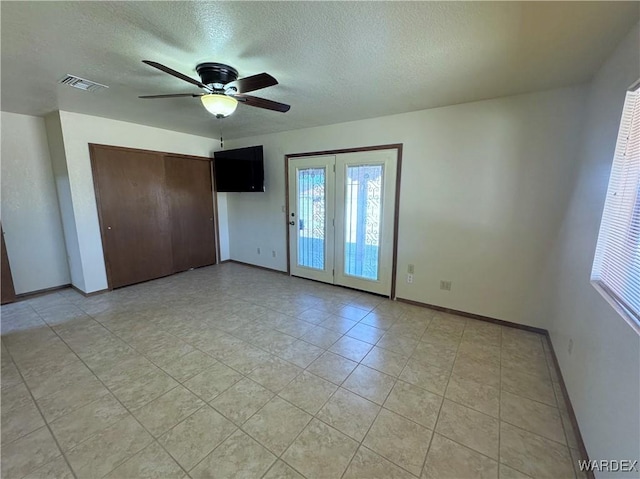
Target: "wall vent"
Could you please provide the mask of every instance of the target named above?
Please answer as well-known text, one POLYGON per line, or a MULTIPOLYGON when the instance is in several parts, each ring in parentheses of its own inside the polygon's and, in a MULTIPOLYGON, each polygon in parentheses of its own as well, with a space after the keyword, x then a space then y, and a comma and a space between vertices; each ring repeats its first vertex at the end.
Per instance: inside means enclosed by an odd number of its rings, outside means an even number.
POLYGON ((61 84, 67 85, 78 89, 86 91, 93 92, 107 88, 109 88, 108 86, 78 77, 73 75, 68 74, 58 82, 61 84))

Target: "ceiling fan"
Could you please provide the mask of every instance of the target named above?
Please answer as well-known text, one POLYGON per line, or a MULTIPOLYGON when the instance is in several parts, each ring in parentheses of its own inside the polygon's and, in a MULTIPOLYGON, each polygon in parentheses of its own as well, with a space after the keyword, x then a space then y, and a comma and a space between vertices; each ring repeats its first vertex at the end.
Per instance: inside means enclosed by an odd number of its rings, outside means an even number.
POLYGON ((228 65, 217 63, 201 63, 196 66, 196 70, 201 79, 201 82, 157 62, 146 60, 142 62, 182 80, 197 86, 206 92, 198 94, 186 93, 138 96, 139 98, 148 99, 183 97, 199 97, 204 107, 217 118, 222 118, 228 116, 234 112, 239 102, 249 106, 271 110, 283 113, 289 111, 290 105, 285 104, 245 94, 254 91, 278 84, 277 80, 267 73, 263 73, 239 79, 237 70, 228 65))

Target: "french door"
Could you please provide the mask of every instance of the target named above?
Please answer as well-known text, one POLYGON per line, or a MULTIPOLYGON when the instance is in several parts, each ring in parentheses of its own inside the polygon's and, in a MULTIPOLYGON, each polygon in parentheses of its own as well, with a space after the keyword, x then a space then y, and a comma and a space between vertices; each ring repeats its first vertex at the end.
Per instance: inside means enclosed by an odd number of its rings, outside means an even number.
POLYGON ((397 161, 397 149, 356 152, 316 157, 288 158, 289 190, 290 268, 292 275, 390 296, 392 280, 393 252, 393 234, 397 161))
POLYGON ((335 156, 324 156, 320 157, 312 157, 289 159, 289 190, 290 265, 292 275, 329 283, 333 283, 334 273, 334 240, 335 162, 335 156))

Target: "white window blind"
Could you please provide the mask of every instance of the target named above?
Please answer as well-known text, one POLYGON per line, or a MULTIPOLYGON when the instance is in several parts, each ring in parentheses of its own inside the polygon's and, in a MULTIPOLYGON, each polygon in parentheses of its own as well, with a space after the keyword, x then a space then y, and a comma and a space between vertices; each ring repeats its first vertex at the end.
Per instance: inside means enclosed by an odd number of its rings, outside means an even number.
POLYGON ((625 314, 637 331, 640 324, 640 90, 636 89, 627 93, 621 120, 597 246, 592 273, 592 280, 614 303, 618 310, 625 314))

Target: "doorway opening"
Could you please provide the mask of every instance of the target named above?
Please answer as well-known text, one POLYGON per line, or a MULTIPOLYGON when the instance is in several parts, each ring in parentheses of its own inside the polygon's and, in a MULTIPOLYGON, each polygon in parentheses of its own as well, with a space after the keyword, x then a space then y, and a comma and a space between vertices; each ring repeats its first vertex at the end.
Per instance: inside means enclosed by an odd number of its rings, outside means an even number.
POLYGON ((373 147, 302 154, 286 155, 288 271, 291 275, 383 295, 393 298, 395 294, 399 192, 402 145, 385 145, 373 147))

